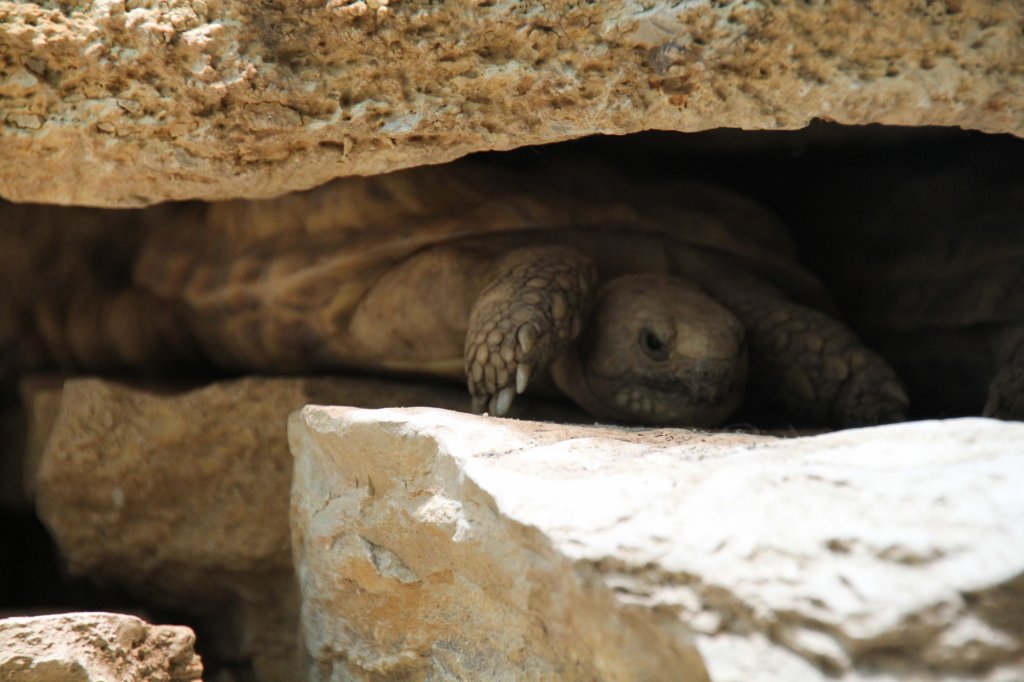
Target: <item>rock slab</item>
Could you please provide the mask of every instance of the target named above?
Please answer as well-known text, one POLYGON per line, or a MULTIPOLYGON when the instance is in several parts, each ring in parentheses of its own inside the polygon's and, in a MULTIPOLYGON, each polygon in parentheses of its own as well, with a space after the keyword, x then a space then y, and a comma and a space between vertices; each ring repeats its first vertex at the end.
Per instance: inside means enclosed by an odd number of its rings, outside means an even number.
POLYGON ((14 617, 0 620, 0 680, 7 682, 106 682, 114 680, 145 680, 149 682, 194 682, 202 679, 203 667, 193 648, 195 637, 190 629, 182 626, 152 625, 134 616, 110 613, 69 613, 34 617, 14 617))
POLYGON ((944 125, 1024 135, 1023 5, 1002 0, 771 2, 693 0, 520 2, 516 0, 461 0, 439 3, 422 0, 285 0, 268 4, 241 0, 110 1, 46 3, 0 1, 0 195, 13 201, 122 207, 147 205, 170 199, 258 198, 311 187, 337 177, 448 161, 471 152, 536 145, 596 134, 620 134, 649 129, 692 131, 714 128, 775 129, 802 127, 815 117, 850 124, 944 125))
POLYGON ((667 680, 703 678, 697 648, 713 680, 1020 680, 1024 673, 1024 424, 975 419, 912 423, 793 439, 680 431, 644 431, 540 425, 450 414, 432 409, 374 411, 308 406, 292 416, 288 438, 296 460, 292 496, 292 543, 302 598, 303 633, 316 680, 394 674, 473 678, 512 675, 516 669, 538 677, 667 680))

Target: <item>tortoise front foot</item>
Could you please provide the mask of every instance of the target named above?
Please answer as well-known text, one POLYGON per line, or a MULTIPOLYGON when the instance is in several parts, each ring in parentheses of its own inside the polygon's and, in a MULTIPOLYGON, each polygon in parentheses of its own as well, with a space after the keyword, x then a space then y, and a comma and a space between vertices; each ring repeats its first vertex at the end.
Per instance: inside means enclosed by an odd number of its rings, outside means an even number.
POLYGON ((771 300, 753 304, 743 313, 750 334, 753 373, 762 391, 774 402, 779 403, 790 417, 820 423, 829 423, 843 427, 863 426, 904 420, 909 400, 894 370, 880 357, 865 346, 855 334, 840 322, 818 311, 783 300, 771 300))
POLYGON ((559 247, 534 247, 515 251, 502 258, 498 265, 498 275, 480 294, 471 312, 465 346, 465 368, 474 411, 499 416, 507 414, 515 396, 525 390, 532 376, 547 369, 549 365, 579 333, 589 312, 596 279, 596 269, 590 258, 574 249, 559 247))
POLYGON ((841 352, 831 360, 847 366, 849 372, 847 380, 841 384, 832 411, 832 421, 842 427, 869 426, 906 420, 909 398, 901 382, 889 364, 854 337, 856 347, 850 347, 845 353, 841 352))

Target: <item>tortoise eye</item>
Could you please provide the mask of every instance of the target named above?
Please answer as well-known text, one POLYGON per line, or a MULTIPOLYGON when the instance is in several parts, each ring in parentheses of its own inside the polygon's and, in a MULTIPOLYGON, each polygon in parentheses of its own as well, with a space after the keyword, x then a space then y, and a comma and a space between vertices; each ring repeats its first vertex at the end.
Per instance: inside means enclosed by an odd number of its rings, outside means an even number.
POLYGON ((640 335, 640 344, 646 354, 652 359, 656 361, 663 361, 669 357, 669 349, 667 344, 654 332, 646 328, 641 330, 640 335))

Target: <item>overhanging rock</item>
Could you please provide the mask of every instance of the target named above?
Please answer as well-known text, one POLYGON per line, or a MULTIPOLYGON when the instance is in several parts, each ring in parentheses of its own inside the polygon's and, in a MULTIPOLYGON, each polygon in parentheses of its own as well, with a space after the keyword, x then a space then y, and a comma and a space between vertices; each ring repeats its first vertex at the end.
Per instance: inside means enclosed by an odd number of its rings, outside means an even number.
POLYGON ((373 0, 255 3, 244 0, 169 0, 158 2, 0 3, 0 195, 13 201, 136 207, 170 199, 261 198, 317 185, 333 178, 447 161, 471 152, 548 143, 597 133, 620 134, 649 129, 692 131, 721 127, 775 129, 803 127, 814 117, 840 122, 954 126, 1024 135, 1024 43, 1021 39, 1024 5, 1002 0, 952 0, 924 4, 916 0, 761 3, 746 0, 666 2, 520 2, 516 0, 435 2, 373 0))
POLYGON ((913 423, 796 439, 681 431, 638 431, 547 425, 480 418, 426 409, 396 410, 308 407, 293 415, 288 438, 296 460, 292 493, 292 544, 303 600, 304 636, 317 676, 416 673, 471 678, 514 674, 611 679, 702 679, 694 643, 702 653, 712 680, 1021 679, 1024 666, 1024 425, 976 419, 913 423))

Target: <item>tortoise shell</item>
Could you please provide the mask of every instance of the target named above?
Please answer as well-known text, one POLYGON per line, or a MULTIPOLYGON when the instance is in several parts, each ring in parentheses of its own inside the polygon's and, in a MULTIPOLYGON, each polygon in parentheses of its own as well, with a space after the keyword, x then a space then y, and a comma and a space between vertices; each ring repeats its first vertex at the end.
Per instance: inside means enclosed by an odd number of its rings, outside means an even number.
MULTIPOLYGON (((831 300, 817 280, 798 266, 795 247, 788 231, 761 205, 715 186, 674 180, 633 181, 599 165, 549 165, 541 170, 503 167, 492 163, 466 160, 443 166, 417 168, 374 177, 341 179, 313 190, 260 201, 231 201, 210 205, 204 223, 175 225, 153 232, 135 267, 136 282, 165 299, 184 301, 194 317, 194 326, 208 349, 230 349, 217 362, 273 371, 305 370, 310 358, 321 357, 324 336, 337 336, 358 303, 381 274, 418 251, 446 242, 471 241, 476 247, 496 251, 528 245, 557 233, 581 248, 603 249, 597 261, 612 271, 618 261, 666 260, 666 251, 712 269, 725 263, 780 288, 796 300, 828 311, 831 300), (586 244, 600 232, 603 246, 586 244)), ((346 356, 346 340, 336 337, 333 356, 346 356)))

